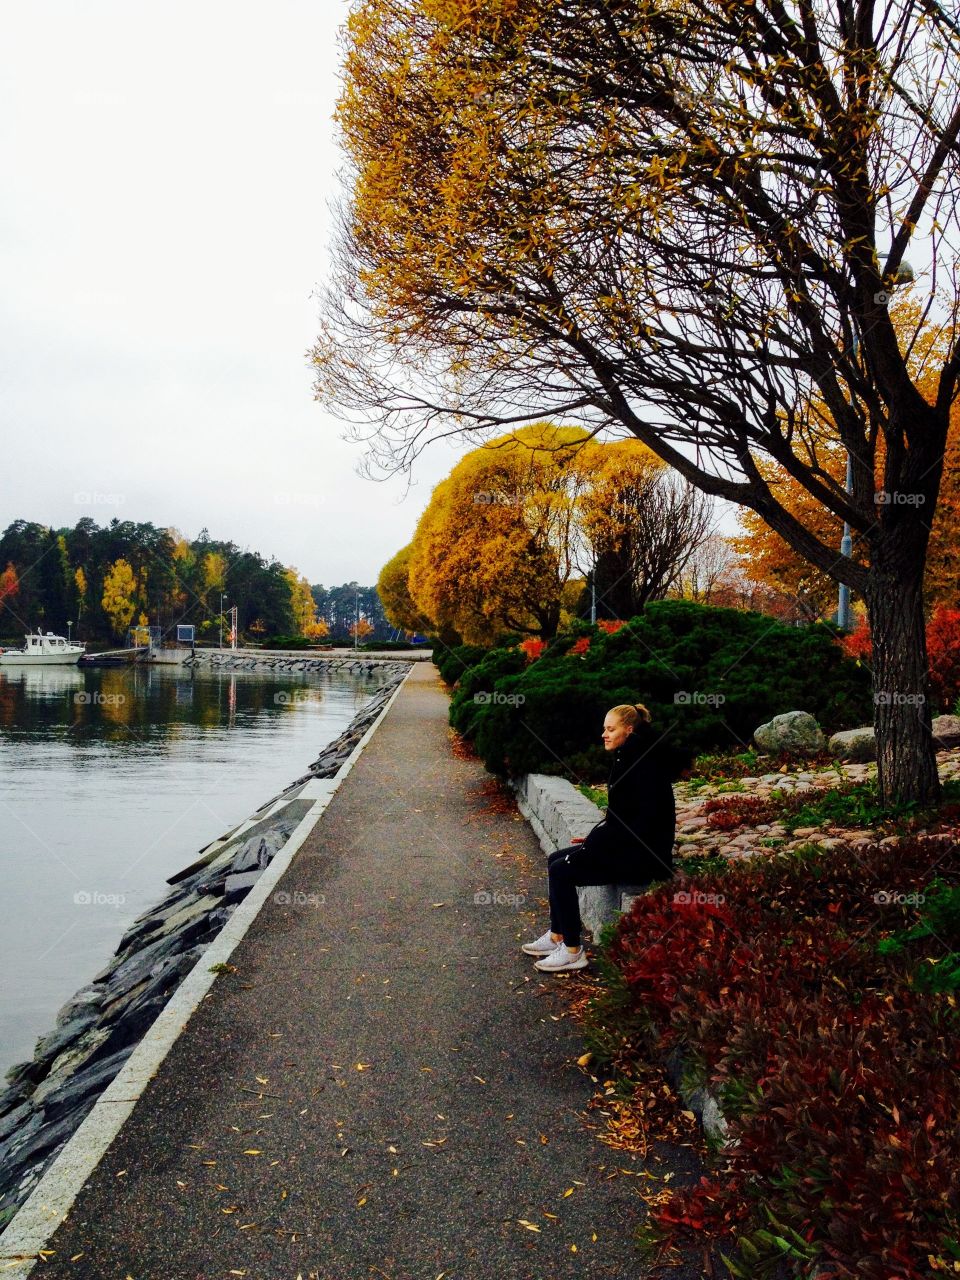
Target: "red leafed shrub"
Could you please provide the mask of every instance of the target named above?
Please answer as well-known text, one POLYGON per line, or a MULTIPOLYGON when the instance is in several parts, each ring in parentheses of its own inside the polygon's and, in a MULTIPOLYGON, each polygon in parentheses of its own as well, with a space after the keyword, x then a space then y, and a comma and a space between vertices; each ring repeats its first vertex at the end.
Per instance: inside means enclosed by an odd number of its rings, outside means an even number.
POLYGON ((533 661, 540 657, 546 647, 545 641, 537 637, 529 637, 523 641, 517 646, 527 657, 528 661, 533 661))
POLYGON ((951 996, 916 991, 905 972, 876 951, 876 941, 917 919, 910 899, 936 876, 960 880, 959 852, 936 842, 905 839, 897 847, 800 853, 691 880, 680 878, 640 897, 620 921, 606 956, 622 974, 631 1005, 648 1013, 662 1049, 680 1046, 720 1099, 732 1141, 720 1151, 712 1175, 653 1210, 652 1219, 668 1238, 686 1230, 719 1239, 723 1253, 748 1259, 768 1245, 768 1209, 800 1247, 794 1259, 825 1279, 916 1280, 931 1273, 927 1255, 954 1261, 949 1241, 960 1239, 960 1019, 951 996))
POLYGON ((751 796, 736 796, 720 799, 711 799, 704 804, 702 810, 708 817, 708 827, 724 831, 731 830, 746 823, 753 825, 772 820, 781 815, 783 809, 767 797, 751 796))
POLYGON ((626 620, 597 620, 596 626, 609 634, 613 634, 626 625, 626 620))
POLYGON ((951 711, 960 694, 960 610, 938 608, 933 614, 927 626, 926 636, 931 686, 931 691, 945 711, 951 711))
MULTIPOLYGON (((732 912, 724 903, 699 902, 690 891, 678 890, 669 884, 643 896, 643 909, 634 909, 629 918, 629 927, 621 925, 611 943, 609 957, 623 973, 634 1003, 652 1010, 666 1026, 672 1011, 682 999, 686 983, 697 980, 700 974, 700 957, 706 951, 715 962, 720 957, 729 965, 728 949, 736 945, 737 938, 731 928, 732 912)), ((703 890, 706 880, 697 882, 702 895, 710 898, 703 890)))
POLYGON ((841 645, 848 656, 861 661, 869 661, 872 655, 872 645, 869 624, 866 618, 861 618, 855 629, 841 639, 841 645))
MULTIPOLYGON (((732 1219, 763 1194, 778 1219, 788 1223, 816 1248, 818 1277, 919 1280, 929 1275, 928 1256, 953 1258, 948 1245, 960 1226, 960 1132, 955 1121, 960 1099, 960 1043, 956 1015, 942 1004, 895 985, 889 994, 868 993, 851 1016, 842 1018, 832 997, 793 1008, 792 1021, 779 1029, 766 1071, 729 1129, 734 1142, 723 1150, 713 1182, 679 1193, 653 1214, 660 1227, 730 1235, 732 1219)), ((736 1234, 750 1238, 750 1225, 742 1211, 736 1234)))
MULTIPOLYGON (((926 626, 926 641, 932 694, 943 710, 950 711, 960 696, 960 610, 938 607, 932 614, 926 626)), ((841 644, 847 655, 862 661, 869 661, 872 655, 870 629, 866 619, 862 619, 856 629, 842 639, 841 644)))
POLYGON ((589 650, 590 646, 590 638, 587 636, 582 636, 567 650, 567 656, 581 656, 589 650))

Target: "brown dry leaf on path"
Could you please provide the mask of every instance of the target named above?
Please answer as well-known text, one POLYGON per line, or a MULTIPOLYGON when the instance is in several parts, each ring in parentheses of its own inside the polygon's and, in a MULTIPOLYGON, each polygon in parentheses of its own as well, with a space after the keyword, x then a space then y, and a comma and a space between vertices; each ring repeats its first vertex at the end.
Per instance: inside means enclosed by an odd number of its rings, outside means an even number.
POLYGON ((452 753, 457 758, 463 760, 478 760, 479 757, 470 744, 465 738, 454 730, 450 730, 449 735, 452 753))

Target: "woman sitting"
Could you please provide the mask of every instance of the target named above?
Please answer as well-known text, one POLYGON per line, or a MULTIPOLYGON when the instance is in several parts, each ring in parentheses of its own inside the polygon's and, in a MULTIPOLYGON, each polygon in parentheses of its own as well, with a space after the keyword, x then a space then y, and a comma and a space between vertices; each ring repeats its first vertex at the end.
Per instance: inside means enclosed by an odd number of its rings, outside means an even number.
POLYGON ((548 856, 550 929, 535 941, 522 945, 524 953, 540 957, 535 967, 544 972, 558 973, 585 968, 587 960, 581 941, 581 922, 577 889, 581 886, 615 884, 646 885, 672 876, 676 818, 669 752, 663 745, 663 735, 653 729, 649 711, 642 705, 621 704, 611 709, 605 717, 602 735, 605 749, 612 754, 606 817, 589 832, 583 842, 557 850, 548 856))

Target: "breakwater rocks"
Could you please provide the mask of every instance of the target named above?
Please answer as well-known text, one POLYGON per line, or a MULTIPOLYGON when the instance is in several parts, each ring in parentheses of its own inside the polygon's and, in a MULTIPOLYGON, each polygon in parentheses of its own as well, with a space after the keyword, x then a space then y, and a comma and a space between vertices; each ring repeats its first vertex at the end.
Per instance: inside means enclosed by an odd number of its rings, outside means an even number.
POLYGON ((325 747, 306 774, 258 809, 255 814, 205 847, 193 863, 168 879, 171 889, 161 902, 130 924, 109 963, 61 1007, 53 1030, 38 1040, 33 1060, 15 1065, 6 1073, 7 1087, 0 1095, 0 1230, 10 1220, 140 1042, 164 1006, 316 801, 301 794, 313 778, 334 778, 409 671, 409 663, 387 663, 386 680, 338 738, 325 747))
POLYGON ((336 671, 359 675, 381 672, 391 676, 399 673, 401 679, 409 669, 409 660, 387 660, 366 656, 313 656, 273 654, 261 654, 239 651, 213 649, 199 651, 183 660, 183 666, 202 667, 219 670, 286 672, 290 673, 336 671))

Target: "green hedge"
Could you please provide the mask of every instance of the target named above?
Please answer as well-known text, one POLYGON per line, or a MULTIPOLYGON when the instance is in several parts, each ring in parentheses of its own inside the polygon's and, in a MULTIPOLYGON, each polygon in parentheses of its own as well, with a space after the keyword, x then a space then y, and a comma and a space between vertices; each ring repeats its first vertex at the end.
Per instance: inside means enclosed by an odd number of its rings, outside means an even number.
POLYGON ((469 644, 463 644, 450 648, 434 646, 432 659, 445 683, 452 686, 467 670, 481 662, 489 651, 487 647, 469 644))
POLYGON ((800 628, 778 622, 765 615, 671 600, 655 602, 613 635, 581 622, 530 664, 519 650, 492 650, 461 679, 451 703, 450 724, 471 739, 488 768, 501 775, 531 772, 602 775, 606 768, 600 734, 604 713, 619 702, 642 702, 650 708, 656 726, 664 730, 678 770, 699 753, 749 744, 755 727, 779 713, 799 709, 811 711, 827 733, 873 721, 869 672, 844 655, 828 628, 819 624, 800 628), (567 652, 585 634, 591 646, 582 657, 567 652))

